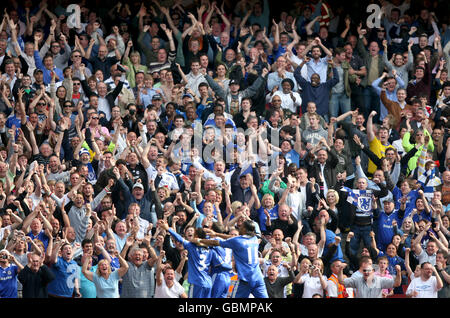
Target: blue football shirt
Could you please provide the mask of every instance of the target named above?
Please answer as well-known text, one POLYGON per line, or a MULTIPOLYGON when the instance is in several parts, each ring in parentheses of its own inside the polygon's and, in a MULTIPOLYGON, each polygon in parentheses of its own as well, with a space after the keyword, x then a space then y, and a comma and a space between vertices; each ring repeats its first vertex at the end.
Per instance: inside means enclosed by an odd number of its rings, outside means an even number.
POLYGON ((191 284, 203 287, 212 288, 212 281, 210 275, 208 274, 210 263, 211 263, 212 253, 210 248, 201 247, 184 239, 177 233, 173 229, 169 229, 169 233, 178 241, 183 243, 184 248, 188 251, 188 282, 191 284))
POLYGON ((258 240, 256 236, 251 237, 251 236, 244 235, 231 238, 220 242, 220 246, 226 248, 230 248, 233 252, 235 264, 239 279, 248 282, 259 280, 263 280, 263 276, 259 267, 259 260, 258 249, 259 245, 258 240))
POLYGON ((18 267, 14 264, 10 264, 8 267, 4 268, 0 266, 0 298, 17 298, 17 281, 18 267))

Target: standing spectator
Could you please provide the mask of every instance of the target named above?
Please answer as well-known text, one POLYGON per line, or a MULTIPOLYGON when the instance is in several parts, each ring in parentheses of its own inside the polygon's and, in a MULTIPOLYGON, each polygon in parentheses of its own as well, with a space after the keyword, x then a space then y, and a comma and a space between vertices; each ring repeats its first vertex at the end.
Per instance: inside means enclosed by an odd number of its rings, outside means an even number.
POLYGON ((48 290, 49 298, 80 298, 81 296, 79 289, 78 264, 72 259, 73 255, 72 246, 66 241, 60 240, 53 249, 49 262, 50 263, 52 272, 55 277, 48 286, 48 290), (61 256, 58 255, 61 249, 61 256))
POLYGON ((428 262, 434 266, 436 263, 436 255, 438 248, 445 252, 448 252, 448 248, 436 237, 434 233, 430 231, 430 227, 431 223, 428 223, 419 233, 415 239, 411 242, 411 246, 414 250, 414 253, 418 260, 420 265, 424 263, 424 262, 428 262), (422 241, 425 235, 429 235, 430 239, 426 244, 426 250, 422 246, 422 241))
MULTIPOLYGON (((387 99, 388 99, 394 102, 398 102, 397 93, 399 89, 405 89, 405 83, 400 76, 399 77, 394 69, 392 72, 392 77, 388 77, 386 72, 383 72, 381 77, 372 82, 372 86, 379 96, 384 89, 387 99), (381 89, 379 86, 383 79, 385 79, 383 83, 381 89)), ((380 104, 380 120, 383 121, 388 114, 387 106, 384 103, 382 99, 382 104, 380 104)))
MULTIPOLYGON (((301 87, 302 91, 301 98, 302 96, 302 113, 306 112, 305 106, 310 102, 315 102, 317 110, 317 114, 321 116, 327 121, 329 121, 329 111, 330 89, 337 84, 339 80, 339 76, 337 72, 336 68, 333 67, 333 75, 332 79, 327 80, 326 75, 324 82, 318 73, 312 74, 309 82, 301 76, 301 69, 306 60, 304 60, 300 66, 296 68, 294 72, 294 76, 299 86, 301 87)), ((333 66, 333 62, 334 61, 330 60, 330 65, 333 66)))
POLYGON ((346 59, 346 54, 343 48, 337 48, 334 52, 335 57, 334 60, 334 64, 339 76, 339 81, 332 89, 331 99, 329 105, 329 112, 330 118, 334 117, 338 117, 339 111, 344 114, 351 110, 351 90, 350 83, 355 80, 353 75, 353 77, 349 75, 350 64, 346 59))
POLYGON ((18 279, 23 287, 22 292, 23 298, 48 298, 47 286, 55 277, 52 271, 46 265, 41 263, 41 257, 38 253, 34 252, 29 256, 29 262, 19 274, 18 279))
POLYGON ((284 287, 293 281, 295 277, 293 272, 290 267, 288 263, 283 263, 283 267, 284 265, 289 272, 289 277, 280 277, 278 269, 275 265, 270 265, 267 271, 267 275, 264 279, 268 293, 269 298, 284 298, 284 287))
MULTIPOLYGON (((155 252, 151 246, 150 249, 152 256, 146 261, 144 261, 142 248, 133 247, 129 253, 128 270, 122 280, 122 287, 121 298, 153 298, 154 294, 155 282, 154 275, 155 275, 153 267, 157 259, 155 252)), ((122 257, 128 250, 128 248, 132 246, 134 239, 130 236, 127 240, 125 248, 121 251, 122 257)))
MULTIPOLYGON (((381 76, 385 67, 378 42, 374 41, 370 42, 368 51, 365 47, 363 42, 365 39, 364 35, 366 30, 361 30, 361 24, 358 28, 358 32, 359 36, 357 44, 357 49, 358 53, 362 59, 365 67, 367 71, 367 75, 362 79, 361 84, 364 88, 364 117, 368 118, 369 112, 374 111, 380 114, 380 102, 377 94, 371 85, 375 80, 381 76)), ((379 116, 374 121, 379 122, 379 116)))
POLYGON ((431 87, 431 74, 430 65, 428 61, 426 60, 426 56, 422 54, 424 61, 424 66, 417 65, 414 70, 414 79, 409 82, 407 88, 407 101, 411 102, 413 98, 417 98, 422 95, 425 95, 429 99, 431 87))
POLYGON ((14 256, 10 254, 7 250, 2 250, 0 253, 0 298, 18 298, 17 283, 17 277, 23 268, 23 265, 20 264, 14 256))
POLYGON ((155 294, 154 298, 188 298, 183 288, 177 280, 175 280, 174 269, 168 264, 162 264, 162 260, 165 256, 165 251, 161 251, 158 260, 158 264, 156 274, 156 285, 155 294))
POLYGON ((313 261, 307 272, 301 270, 294 280, 294 284, 304 284, 304 289, 303 293, 302 298, 313 298, 314 295, 317 294, 324 296, 324 290, 326 290, 328 285, 327 277, 323 274, 324 266, 322 261, 319 257, 318 259, 314 260, 313 261))
POLYGON ((437 272, 438 272, 443 283, 443 285, 442 289, 438 291, 438 298, 449 298, 450 296, 450 265, 448 265, 448 256, 445 252, 441 251, 437 252, 436 260, 436 264, 437 272))
POLYGON ((424 262, 421 266, 420 276, 413 279, 409 285, 406 291, 406 296, 413 298, 438 298, 438 291, 443 287, 443 283, 441 278, 439 274, 434 266, 428 262, 424 262))
POLYGON ((343 272, 345 265, 340 266, 340 271, 338 275, 340 284, 341 282, 346 288, 350 287, 355 288, 356 298, 382 298, 382 293, 383 289, 396 287, 400 286, 401 282, 401 269, 399 265, 396 266, 397 274, 395 278, 391 278, 376 276, 373 268, 371 264, 365 264, 362 269, 362 275, 354 276, 344 279, 343 272))
POLYGON ((330 298, 349 298, 349 294, 348 291, 352 288, 346 288, 343 284, 339 282, 338 276, 342 263, 340 260, 335 260, 330 264, 331 274, 329 278, 328 277, 327 290, 327 297, 330 298))
POLYGON ((55 82, 59 82, 63 81, 64 77, 62 70, 58 68, 54 65, 54 57, 50 54, 45 55, 43 59, 39 54, 39 47, 38 42, 40 38, 36 34, 34 37, 34 56, 36 68, 43 71, 43 80, 46 85, 50 84, 52 76, 55 76, 55 82))
POLYGON ((94 71, 101 70, 105 79, 109 78, 111 66, 118 62, 120 60, 121 56, 120 52, 117 50, 117 46, 115 41, 113 41, 114 44, 115 56, 109 57, 108 54, 108 49, 106 45, 100 45, 98 49, 98 55, 96 56, 92 55, 90 50, 87 51, 85 58, 88 59, 91 64, 94 71))
POLYGON ((303 56, 305 57, 311 49, 311 59, 304 61, 306 62, 308 78, 307 76, 306 80, 312 83, 312 74, 318 74, 320 78, 320 83, 325 83, 327 80, 328 62, 332 60, 332 55, 331 51, 326 48, 322 43, 320 38, 316 37, 305 49, 303 56), (322 49, 325 53, 327 57, 321 58, 322 54, 322 49))
POLYGON ((297 84, 294 80, 294 73, 287 71, 287 62, 285 56, 279 56, 275 63, 276 67, 276 71, 269 73, 267 80, 267 88, 270 92, 276 88, 276 90, 280 91, 283 89, 282 85, 282 81, 286 79, 292 80, 294 85, 291 89, 293 92, 297 92, 298 88, 297 89, 297 84))
MULTIPOLYGON (((248 98, 255 97, 259 90, 264 84, 265 78, 268 73, 267 69, 264 68, 260 76, 254 81, 252 85, 246 88, 247 89, 240 90, 241 86, 239 82, 234 79, 230 80, 228 90, 225 90, 218 84, 208 75, 206 73, 205 78, 207 82, 215 93, 216 94, 225 101, 225 111, 233 116, 237 114, 241 109, 241 105, 244 98, 248 98)), ((248 117, 247 123, 250 121, 248 117)))
POLYGON ((85 257, 82 269, 82 273, 91 281, 94 282, 96 288, 97 298, 119 298, 119 281, 127 272, 129 267, 126 261, 122 258, 118 252, 115 253, 118 258, 120 263, 120 267, 114 271, 111 270, 111 266, 106 259, 99 261, 96 272, 92 272, 88 270, 88 264, 90 261, 90 257, 85 257))

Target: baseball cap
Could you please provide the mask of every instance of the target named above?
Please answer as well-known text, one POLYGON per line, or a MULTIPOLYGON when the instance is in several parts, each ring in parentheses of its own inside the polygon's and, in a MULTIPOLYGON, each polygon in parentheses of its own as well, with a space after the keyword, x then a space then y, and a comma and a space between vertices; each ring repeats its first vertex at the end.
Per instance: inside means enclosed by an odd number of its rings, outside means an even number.
POLYGON ((229 85, 233 85, 234 84, 239 85, 239 82, 237 80, 233 79, 231 81, 230 79, 229 85))
POLYGON ((155 94, 154 96, 153 94, 152 100, 161 100, 162 98, 160 94, 155 94))
POLYGON ((136 183, 135 185, 134 183, 133 189, 138 188, 142 188, 140 189, 144 190, 144 188, 142 184, 140 183, 136 183))
POLYGON ((390 198, 388 198, 384 200, 383 199, 383 203, 389 202, 390 203, 394 203, 394 199, 389 197, 390 198))
POLYGON ((192 98, 194 97, 190 94, 183 94, 182 97, 183 98, 187 97, 192 98))

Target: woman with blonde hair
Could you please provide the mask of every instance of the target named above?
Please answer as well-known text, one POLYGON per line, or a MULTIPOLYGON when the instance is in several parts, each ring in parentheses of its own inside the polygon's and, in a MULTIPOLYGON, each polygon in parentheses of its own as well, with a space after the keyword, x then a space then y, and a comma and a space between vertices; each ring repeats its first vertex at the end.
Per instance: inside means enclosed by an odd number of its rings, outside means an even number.
POLYGON ((82 272, 84 276, 95 284, 97 294, 97 298, 119 298, 119 280, 125 275, 129 268, 128 264, 120 255, 116 250, 116 256, 119 260, 120 266, 117 270, 113 271, 111 269, 110 262, 105 259, 103 259, 97 264, 97 268, 96 272, 92 272, 87 268, 91 260, 91 256, 83 256, 83 261, 82 272))
POLYGON ((260 227, 263 232, 263 234, 266 230, 266 221, 269 217, 271 222, 277 218, 278 218, 278 205, 279 204, 275 205, 275 201, 273 196, 269 193, 265 193, 267 194, 264 194, 261 200, 261 205, 259 209, 257 211, 259 218, 259 223, 260 227))
POLYGON ((338 214, 338 210, 336 207, 336 206, 339 202, 339 195, 337 191, 333 189, 329 189, 326 196, 326 203, 328 204, 328 208, 332 210, 337 214, 338 214))
POLYGON ((404 247, 406 248, 410 248, 411 246, 411 242, 413 239, 415 235, 416 230, 414 222, 411 216, 409 216, 404 218, 400 229, 397 230, 396 234, 398 234, 402 236, 402 242, 403 240, 403 236, 407 236, 405 240, 404 241, 404 247))
POLYGON ((133 46, 133 42, 130 40, 127 44, 122 61, 122 62, 127 68, 126 72, 126 76, 131 88, 134 88, 136 85, 135 79, 136 73, 140 72, 147 73, 148 69, 147 65, 141 65, 141 57, 139 51, 132 51, 130 54, 131 47, 133 46))

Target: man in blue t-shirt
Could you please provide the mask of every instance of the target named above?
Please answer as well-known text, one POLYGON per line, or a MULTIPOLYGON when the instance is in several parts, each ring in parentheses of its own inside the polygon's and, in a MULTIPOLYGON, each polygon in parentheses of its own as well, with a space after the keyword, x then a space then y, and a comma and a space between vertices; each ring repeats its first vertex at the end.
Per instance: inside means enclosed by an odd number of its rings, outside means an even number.
MULTIPOLYGON (((23 229, 27 230, 30 229, 30 231, 25 235, 30 236, 32 240, 38 240, 42 242, 46 251, 49 243, 49 238, 45 233, 44 224, 49 231, 51 226, 47 219, 42 221, 38 217, 40 214, 37 209, 28 216, 30 216, 29 221, 31 218, 31 223, 28 228, 28 221, 29 220, 25 219, 23 229)), ((30 243, 27 251, 31 251, 32 247, 30 243)))
MULTIPOLYGON (((239 236, 233 237, 223 241, 201 239, 197 240, 198 244, 209 246, 220 246, 226 248, 230 248, 233 252, 236 270, 238 275, 238 282, 234 288, 232 298, 248 298, 251 293, 256 298, 268 298, 267 291, 262 273, 259 267, 259 259, 258 252, 259 242, 255 232, 255 228, 253 222, 250 220, 246 220, 239 226, 239 236)), ((211 231, 209 235, 216 236, 215 232, 211 231)))
POLYGON ((2 250, 0 253, 0 298, 17 298, 17 276, 19 272, 23 269, 23 265, 20 264, 13 255, 12 255, 6 250, 2 250))
POLYGON ((77 263, 72 259, 73 255, 72 246, 64 240, 57 243, 57 244, 53 251, 50 259, 51 269, 55 276, 55 278, 48 286, 48 290, 49 298, 72 298, 73 295, 78 298, 82 296, 79 291, 79 272, 77 263), (58 256, 60 249, 62 252, 62 256, 58 256))
POLYGON ((378 210, 378 209, 374 211, 374 216, 377 221, 377 225, 376 240, 378 244, 378 249, 384 252, 386 251, 386 247, 390 244, 395 233, 394 226, 402 223, 404 212, 404 210, 396 210, 395 207, 394 199, 390 198, 383 201, 383 206, 384 210, 378 210))

